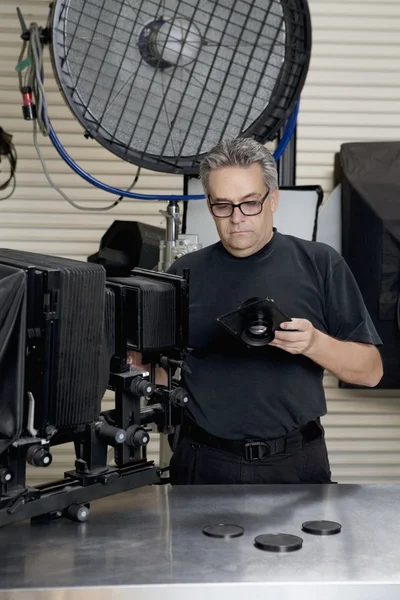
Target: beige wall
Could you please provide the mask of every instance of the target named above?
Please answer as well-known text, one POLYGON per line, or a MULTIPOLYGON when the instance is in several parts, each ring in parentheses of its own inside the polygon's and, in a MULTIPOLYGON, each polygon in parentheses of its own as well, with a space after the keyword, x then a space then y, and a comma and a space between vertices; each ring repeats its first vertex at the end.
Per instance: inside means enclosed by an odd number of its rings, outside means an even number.
MULTIPOLYGON (((400 136, 400 43, 400 2, 380 0, 309 0, 313 23, 313 53, 310 70, 302 98, 298 132, 298 184, 321 184, 328 193, 332 188, 333 159, 342 142, 369 140, 398 140, 400 136)), ((19 157, 16 193, 10 199, 0 204, 0 242, 2 246, 51 253, 85 260, 87 255, 97 250, 100 237, 115 218, 139 220, 156 225, 164 223, 158 212, 164 204, 125 200, 117 209, 109 213, 84 214, 72 208, 50 188, 43 174, 32 143, 32 126, 22 119, 15 67, 20 49, 19 29, 14 3, 0 0, 0 126, 13 134, 19 157)), ((377 482, 400 481, 400 396, 399 392, 355 391, 338 390, 335 379, 328 375, 325 380, 329 415, 324 419, 334 478, 341 482, 377 482)), ((86 170, 110 184, 128 188, 137 168, 119 160, 92 141, 85 140, 80 126, 66 107, 46 60, 46 83, 53 126, 67 150, 86 170)), ((51 176, 73 199, 89 206, 110 203, 110 197, 85 183, 69 170, 46 139, 40 140, 51 176)), ((181 193, 182 178, 143 171, 136 191, 147 193, 181 193)), ((21 0, 19 4, 27 20, 45 24, 48 11, 48 0, 21 0)), ((31 474, 34 480, 52 477, 72 466, 64 448, 58 450, 53 466, 45 472, 36 470, 31 474)), ((155 440, 151 448, 154 456, 158 446, 155 440)))

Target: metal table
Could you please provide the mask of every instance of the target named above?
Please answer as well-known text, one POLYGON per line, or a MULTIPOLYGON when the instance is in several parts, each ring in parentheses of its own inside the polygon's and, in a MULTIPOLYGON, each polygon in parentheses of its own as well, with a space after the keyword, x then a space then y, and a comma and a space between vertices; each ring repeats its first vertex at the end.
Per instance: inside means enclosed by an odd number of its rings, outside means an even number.
POLYGON ((279 599, 358 600, 397 600, 400 596, 400 485, 285 485, 281 486, 221 486, 181 487, 159 486, 143 488, 93 502, 89 522, 82 523, 60 520, 44 524, 18 523, 0 530, 1 565, 0 570, 0 600, 106 600, 217 600, 242 600, 251 596, 251 600, 279 599), (303 549, 291 553, 277 554, 260 550, 254 546, 254 537, 267 532, 297 534, 304 539, 303 549), (240 538, 224 540, 210 538, 201 533, 204 526, 221 522, 237 523, 245 528, 245 534, 240 538), (302 522, 315 519, 333 520, 342 524, 342 533, 332 536, 314 536, 301 531, 302 522))

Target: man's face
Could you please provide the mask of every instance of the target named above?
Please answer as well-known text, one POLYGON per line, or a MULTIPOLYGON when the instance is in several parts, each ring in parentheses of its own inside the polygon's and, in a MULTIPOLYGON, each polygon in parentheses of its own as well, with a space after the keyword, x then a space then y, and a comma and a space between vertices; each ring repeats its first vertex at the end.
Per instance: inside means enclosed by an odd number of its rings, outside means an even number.
MULTIPOLYGON (((268 242, 272 235, 273 220, 272 216, 278 206, 278 189, 268 194, 262 206, 262 210, 259 214, 248 216, 242 213, 239 207, 235 208, 231 216, 220 219, 211 213, 215 222, 219 236, 225 248, 232 254, 239 257, 246 257, 258 251, 268 242)), ((221 204, 235 204, 263 199, 268 191, 265 185, 261 164, 256 163, 248 167, 238 166, 233 166, 212 170, 209 175, 209 202, 221 204)), ((249 205, 252 212, 256 205, 249 205)), ((249 212, 244 205, 244 211, 249 212)), ((219 209, 213 207, 214 211, 219 209)))

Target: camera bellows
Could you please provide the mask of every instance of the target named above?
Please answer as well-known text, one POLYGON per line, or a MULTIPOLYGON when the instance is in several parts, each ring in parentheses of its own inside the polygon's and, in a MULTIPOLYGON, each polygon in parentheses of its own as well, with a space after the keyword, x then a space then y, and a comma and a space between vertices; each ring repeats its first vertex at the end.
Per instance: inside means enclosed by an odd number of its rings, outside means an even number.
POLYGON ((178 345, 176 319, 176 288, 172 283, 160 280, 152 280, 138 275, 130 278, 113 278, 107 279, 107 286, 115 292, 116 314, 116 320, 124 324, 124 329, 126 333, 128 346, 141 351, 161 351, 178 345))
POLYGON ((62 429, 90 422, 98 418, 102 396, 105 390, 102 374, 102 355, 106 352, 104 330, 105 300, 105 269, 100 266, 67 259, 14 250, 0 249, 0 264, 13 266, 25 272, 27 277, 27 321, 25 381, 25 394, 30 393, 34 400, 34 427, 40 430, 49 425, 62 429))
POLYGON ((140 310, 142 317, 141 330, 142 348, 146 350, 167 348, 175 345, 175 287, 170 283, 148 281, 139 277, 135 279, 135 283, 140 291, 141 301, 140 310))

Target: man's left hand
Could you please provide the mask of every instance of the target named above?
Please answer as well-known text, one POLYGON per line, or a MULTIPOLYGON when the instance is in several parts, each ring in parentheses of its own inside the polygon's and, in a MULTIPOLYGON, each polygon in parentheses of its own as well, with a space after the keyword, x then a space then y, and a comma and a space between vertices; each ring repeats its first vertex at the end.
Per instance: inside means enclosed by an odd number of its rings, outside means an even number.
POLYGON ((293 354, 306 354, 311 348, 315 342, 317 335, 317 331, 314 327, 311 322, 305 319, 295 318, 290 321, 282 323, 280 327, 285 331, 276 330, 274 340, 269 345, 279 348, 293 354))

